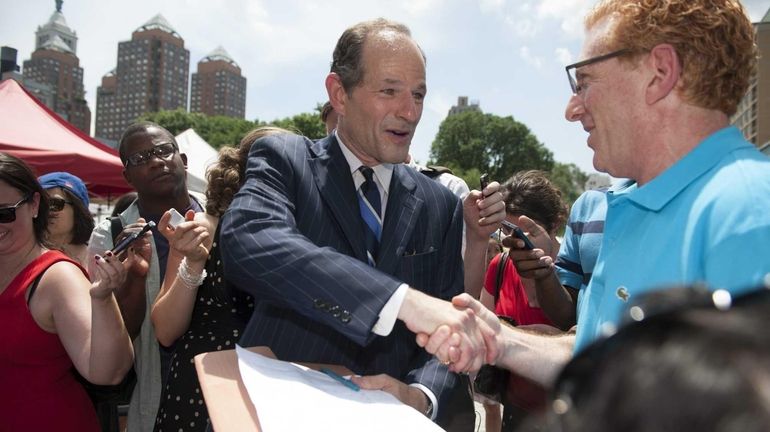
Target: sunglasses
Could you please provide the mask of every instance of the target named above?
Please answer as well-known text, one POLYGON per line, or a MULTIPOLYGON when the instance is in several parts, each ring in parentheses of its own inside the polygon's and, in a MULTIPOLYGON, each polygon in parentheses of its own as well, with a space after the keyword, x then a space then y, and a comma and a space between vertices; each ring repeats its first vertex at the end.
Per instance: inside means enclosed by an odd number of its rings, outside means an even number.
POLYGON ((0 208, 0 223, 10 223, 16 221, 16 209, 30 199, 31 195, 28 195, 23 198, 14 205, 4 207, 0 208))
POLYGON ((62 211, 66 203, 67 204, 72 205, 73 203, 72 201, 68 201, 62 198, 56 197, 51 197, 48 199, 49 205, 49 210, 53 212, 57 212, 62 211))
POLYGON ((167 161, 177 150, 175 144, 171 143, 164 143, 143 151, 136 152, 127 157, 126 166, 137 166, 145 164, 150 161, 154 156, 167 161))

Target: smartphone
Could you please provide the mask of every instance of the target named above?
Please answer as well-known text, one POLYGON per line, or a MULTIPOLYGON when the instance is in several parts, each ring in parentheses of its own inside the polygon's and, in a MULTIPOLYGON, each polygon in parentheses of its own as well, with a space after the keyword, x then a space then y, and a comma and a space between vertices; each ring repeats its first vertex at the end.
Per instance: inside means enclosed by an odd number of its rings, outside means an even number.
POLYGON ((174 207, 169 210, 171 217, 168 223, 171 227, 176 228, 180 223, 185 222, 185 217, 180 214, 174 207))
POLYGON ((534 249, 535 247, 534 245, 521 229, 521 228, 514 224, 506 220, 504 220, 500 223, 511 230, 513 236, 523 241, 525 245, 525 249, 530 250, 534 249))
POLYGON ((480 186, 482 194, 482 195, 486 197, 486 195, 484 195, 484 189, 488 186, 489 182, 489 177, 488 173, 485 173, 480 176, 480 186))
POLYGON ((139 231, 131 234, 121 240, 111 251, 113 255, 118 255, 128 248, 132 243, 143 236, 147 232, 151 229, 157 225, 152 221, 150 221, 139 231))

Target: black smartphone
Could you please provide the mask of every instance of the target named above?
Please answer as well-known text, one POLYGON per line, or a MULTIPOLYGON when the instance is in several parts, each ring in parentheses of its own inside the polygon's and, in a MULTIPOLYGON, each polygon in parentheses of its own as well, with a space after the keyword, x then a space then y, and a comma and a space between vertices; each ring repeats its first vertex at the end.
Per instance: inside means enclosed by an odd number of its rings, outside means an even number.
POLYGON ((535 249, 534 245, 521 229, 521 228, 514 224, 506 220, 504 220, 500 223, 511 230, 513 236, 523 241, 525 245, 525 249, 530 250, 535 249))
POLYGON ((488 186, 489 182, 489 177, 488 173, 485 173, 480 176, 480 186, 483 197, 484 195, 484 189, 488 186))
POLYGON ((128 248, 129 245, 141 237, 156 225, 153 221, 149 221, 140 231, 132 233, 121 240, 111 251, 114 255, 118 255, 128 248))

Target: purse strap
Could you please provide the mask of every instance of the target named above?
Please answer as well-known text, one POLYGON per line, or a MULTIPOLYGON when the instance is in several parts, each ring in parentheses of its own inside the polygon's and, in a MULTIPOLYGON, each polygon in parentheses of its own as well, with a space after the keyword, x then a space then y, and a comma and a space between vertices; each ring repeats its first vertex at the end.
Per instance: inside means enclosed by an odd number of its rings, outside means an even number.
POLYGON ((496 272, 496 279, 494 295, 494 303, 496 307, 499 299, 503 277, 504 273, 505 265, 509 258, 509 254, 507 250, 501 253, 500 261, 499 260, 496 272))

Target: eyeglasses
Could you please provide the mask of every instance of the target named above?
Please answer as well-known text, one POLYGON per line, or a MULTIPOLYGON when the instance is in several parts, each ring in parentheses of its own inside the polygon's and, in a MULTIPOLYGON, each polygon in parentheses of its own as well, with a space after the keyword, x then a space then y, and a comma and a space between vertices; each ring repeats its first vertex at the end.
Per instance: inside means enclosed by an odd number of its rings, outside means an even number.
POLYGON ((58 212, 63 210, 65 204, 73 205, 73 201, 68 201, 62 198, 56 197, 48 197, 49 206, 49 210, 54 212, 58 212))
POLYGON ((174 143, 164 143, 143 151, 137 152, 127 157, 126 164, 125 166, 138 166, 149 162, 152 157, 157 157, 164 160, 169 160, 171 156, 175 153, 177 149, 174 143))
POLYGON ((0 223, 10 223, 16 221, 16 209, 23 204, 29 200, 31 196, 29 195, 23 198, 14 205, 0 208, 0 223))
POLYGON ((630 53, 632 51, 628 49, 622 49, 591 58, 569 65, 565 67, 573 94, 581 94, 583 89, 579 83, 576 75, 577 69, 586 66, 607 60, 616 57, 630 53))

